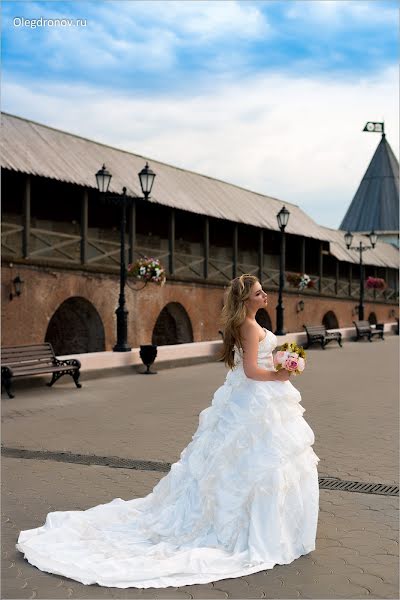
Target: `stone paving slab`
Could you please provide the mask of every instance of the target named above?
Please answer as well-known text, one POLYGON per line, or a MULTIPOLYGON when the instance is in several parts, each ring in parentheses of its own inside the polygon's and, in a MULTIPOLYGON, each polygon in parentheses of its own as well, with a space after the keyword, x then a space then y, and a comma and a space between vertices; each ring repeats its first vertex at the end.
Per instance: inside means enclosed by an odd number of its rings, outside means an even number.
MULTIPOLYGON (((161 371, 157 376, 148 377, 135 374, 87 381, 79 391, 66 379, 58 381, 53 388, 43 386, 17 390, 15 399, 5 398, 2 403, 2 442, 4 446, 125 457, 135 459, 175 462, 197 428, 199 412, 210 405, 214 392, 225 381, 226 369, 220 362, 161 371)), ((302 403, 306 410, 304 416, 314 431, 316 440, 314 449, 320 458, 319 473, 351 480, 370 482, 397 483, 399 470, 398 343, 398 336, 387 336, 385 341, 345 343, 342 349, 332 345, 324 351, 317 347, 309 350, 307 371, 292 381, 302 394, 302 403)))
POLYGON ((3 499, 2 506, 2 575, 4 599, 29 598, 95 598, 292 598, 398 598, 398 499, 364 494, 321 490, 316 550, 288 565, 276 565, 273 569, 240 578, 227 579, 209 584, 150 590, 106 588, 95 585, 87 586, 62 577, 42 572, 29 564, 14 547, 19 531, 42 525, 48 512, 58 510, 83 510, 119 497, 126 500, 147 495, 163 475, 159 473, 31 460, 2 458, 3 499))

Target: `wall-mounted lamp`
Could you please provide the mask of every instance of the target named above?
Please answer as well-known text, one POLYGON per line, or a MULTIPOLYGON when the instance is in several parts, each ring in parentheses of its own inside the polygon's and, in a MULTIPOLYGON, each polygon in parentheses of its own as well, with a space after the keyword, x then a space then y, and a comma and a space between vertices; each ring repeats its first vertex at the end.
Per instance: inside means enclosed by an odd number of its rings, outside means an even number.
POLYGON ((305 304, 303 300, 299 300, 296 306, 296 312, 298 313, 304 311, 304 308, 305 304))
POLYGON ((389 310, 389 317, 393 318, 397 315, 396 314, 395 308, 394 310, 393 308, 389 310))
POLYGON ((351 312, 352 316, 354 316, 358 314, 359 310, 359 306, 357 304, 354 308, 353 306, 352 313, 351 312))
POLYGON ((15 296, 20 296, 22 291, 22 286, 24 283, 23 279, 22 281, 19 275, 17 275, 13 280, 12 282, 13 286, 13 290, 11 291, 9 297, 11 301, 15 296))

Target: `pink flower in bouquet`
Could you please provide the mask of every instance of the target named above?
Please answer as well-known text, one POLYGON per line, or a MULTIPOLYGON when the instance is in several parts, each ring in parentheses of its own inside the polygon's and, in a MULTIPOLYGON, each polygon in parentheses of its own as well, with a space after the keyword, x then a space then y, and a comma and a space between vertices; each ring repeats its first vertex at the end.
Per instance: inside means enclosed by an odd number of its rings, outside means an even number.
POLYGON ((299 363, 299 357, 298 355, 294 353, 290 353, 283 364, 283 366, 286 370, 291 371, 295 371, 298 369, 299 363))

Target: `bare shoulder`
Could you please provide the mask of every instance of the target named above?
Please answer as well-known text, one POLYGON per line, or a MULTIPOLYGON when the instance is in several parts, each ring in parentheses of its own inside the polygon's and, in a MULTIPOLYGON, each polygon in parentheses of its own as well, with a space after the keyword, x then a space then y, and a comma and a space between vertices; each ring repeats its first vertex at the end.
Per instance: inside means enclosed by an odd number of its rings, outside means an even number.
POLYGON ((257 323, 246 319, 240 327, 240 332, 242 339, 243 345, 246 346, 253 344, 256 342, 258 343, 259 335, 259 327, 257 323))

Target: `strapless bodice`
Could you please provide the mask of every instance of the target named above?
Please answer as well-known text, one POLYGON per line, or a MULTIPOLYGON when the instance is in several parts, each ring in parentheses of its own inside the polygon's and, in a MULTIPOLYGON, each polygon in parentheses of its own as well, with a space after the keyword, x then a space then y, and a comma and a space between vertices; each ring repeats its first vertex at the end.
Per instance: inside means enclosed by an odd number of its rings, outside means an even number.
MULTIPOLYGON (((270 331, 265 328, 263 328, 265 332, 265 337, 259 343, 257 361, 258 366, 265 369, 270 370, 274 370, 273 359, 272 351, 276 348, 277 344, 277 339, 275 335, 270 331)), ((243 362, 243 353, 242 349, 237 348, 235 344, 234 348, 235 354, 234 363, 235 361, 235 368, 242 366, 243 362)))

